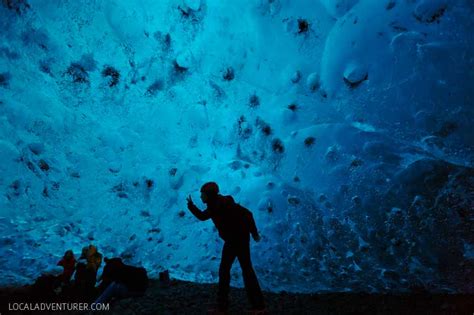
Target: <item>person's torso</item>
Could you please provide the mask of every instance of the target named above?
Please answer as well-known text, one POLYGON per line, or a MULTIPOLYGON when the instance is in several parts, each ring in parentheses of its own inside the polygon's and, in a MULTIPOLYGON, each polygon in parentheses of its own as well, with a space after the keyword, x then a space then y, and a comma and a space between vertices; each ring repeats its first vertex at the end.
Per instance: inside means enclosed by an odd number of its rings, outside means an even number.
POLYGON ((239 209, 238 205, 236 204, 231 196, 223 196, 219 195, 217 201, 213 205, 208 207, 213 222, 218 230, 220 237, 226 241, 249 241, 249 232, 245 221, 244 214, 239 209))

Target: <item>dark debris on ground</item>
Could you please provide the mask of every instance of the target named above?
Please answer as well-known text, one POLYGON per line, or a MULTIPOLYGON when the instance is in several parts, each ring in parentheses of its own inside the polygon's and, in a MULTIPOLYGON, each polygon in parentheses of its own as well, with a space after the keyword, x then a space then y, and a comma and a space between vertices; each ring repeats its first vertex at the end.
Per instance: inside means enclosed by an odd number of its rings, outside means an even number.
MULTIPOLYGON (((474 314, 474 295, 432 294, 425 293, 409 294, 379 294, 357 293, 335 293, 313 294, 276 293, 264 292, 266 303, 266 314, 377 314, 402 314, 407 315, 414 314, 474 314)), ((208 312, 215 308, 214 300, 217 289, 217 284, 202 284, 184 281, 172 280, 166 284, 152 279, 149 288, 144 296, 112 301, 108 312, 90 312, 89 314, 107 313, 125 315, 130 314, 224 314, 208 312)), ((28 287, 0 289, 0 314, 21 314, 21 312, 8 312, 8 303, 32 301, 28 287)), ((256 314, 248 311, 249 307, 244 288, 231 288, 230 296, 231 304, 228 314, 256 314)), ((67 312, 64 314, 82 314, 79 312, 67 312)), ((61 314, 61 312, 54 312, 54 314, 61 314)))

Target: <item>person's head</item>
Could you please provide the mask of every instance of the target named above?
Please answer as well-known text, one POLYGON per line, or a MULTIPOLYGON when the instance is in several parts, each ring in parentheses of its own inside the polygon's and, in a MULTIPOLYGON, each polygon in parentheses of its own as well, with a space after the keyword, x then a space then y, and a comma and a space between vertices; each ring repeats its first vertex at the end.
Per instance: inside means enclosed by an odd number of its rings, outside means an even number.
POLYGON ((206 182, 201 188, 201 199, 203 203, 208 203, 216 198, 219 192, 219 188, 217 184, 214 182, 206 182))
POLYGON ((88 254, 89 246, 86 246, 82 248, 80 259, 83 259, 87 258, 88 254))
POLYGON ((70 260, 68 259, 73 259, 74 257, 73 251, 71 250, 67 250, 64 255, 64 258, 70 260))

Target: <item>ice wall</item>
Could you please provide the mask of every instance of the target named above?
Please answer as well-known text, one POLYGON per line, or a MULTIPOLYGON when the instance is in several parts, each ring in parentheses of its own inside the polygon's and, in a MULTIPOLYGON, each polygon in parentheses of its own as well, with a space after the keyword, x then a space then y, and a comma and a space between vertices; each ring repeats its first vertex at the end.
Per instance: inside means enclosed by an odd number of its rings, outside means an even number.
MULTIPOLYGON (((0 226, 0 284, 29 283, 70 248, 78 254, 83 246, 94 243, 105 256, 121 256, 131 263, 144 265, 152 276, 167 268, 174 277, 203 282, 216 281, 222 243, 210 222, 200 223, 185 210, 185 197, 191 193, 197 203, 202 182, 216 180, 223 191, 253 211, 264 240, 252 246, 254 264, 263 287, 269 290, 305 291, 340 290, 385 291, 416 290, 473 292, 474 241, 473 99, 474 59, 474 6, 471 0, 257 0, 69 1, 13 0, 3 1, 0 7, 0 226)), ((233 267, 233 284, 241 284, 239 267, 233 267)))

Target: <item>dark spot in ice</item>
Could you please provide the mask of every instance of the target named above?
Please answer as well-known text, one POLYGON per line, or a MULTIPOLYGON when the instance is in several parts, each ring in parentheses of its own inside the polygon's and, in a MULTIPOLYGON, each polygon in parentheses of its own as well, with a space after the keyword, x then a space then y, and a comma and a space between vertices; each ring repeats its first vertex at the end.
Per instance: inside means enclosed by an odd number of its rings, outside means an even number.
POLYGON ((269 213, 273 213, 273 207, 271 204, 267 206, 267 212, 269 213))
POLYGON ((225 96, 225 91, 217 84, 211 80, 210 79, 209 83, 212 89, 214 90, 215 96, 219 98, 220 97, 225 96))
POLYGON ((260 105, 260 101, 259 97, 255 94, 252 94, 249 98, 249 106, 253 108, 254 108, 260 105))
POLYGON ((448 121, 447 122, 446 121, 436 133, 435 131, 435 136, 438 136, 443 138, 447 137, 452 134, 452 133, 458 129, 458 125, 456 122, 448 121))
POLYGON ((190 12, 189 14, 188 10, 183 9, 181 6, 178 6, 178 10, 179 10, 182 16, 182 17, 187 18, 190 16, 190 12))
POLYGON ((47 50, 47 46, 46 43, 47 43, 49 39, 47 33, 45 32, 41 29, 31 29, 31 27, 28 31, 24 31, 21 35, 21 39, 24 44, 24 45, 29 46, 37 45, 38 46, 43 50, 47 50))
POLYGON ((188 68, 184 67, 179 65, 177 61, 175 61, 177 60, 173 61, 173 67, 175 72, 179 74, 183 74, 187 72, 188 68))
POLYGON ((21 184, 19 180, 16 180, 10 184, 9 187, 11 191, 12 192, 8 192, 7 195, 8 200, 11 200, 13 196, 14 197, 19 197, 21 192, 20 190, 21 184))
POLYGON ((226 81, 231 81, 233 80, 235 76, 234 71, 232 67, 230 67, 226 69, 223 75, 223 79, 226 81))
POLYGON ((126 191, 125 186, 123 183, 120 183, 112 188, 112 191, 116 193, 119 198, 128 198, 128 195, 124 192, 126 191))
POLYGON ((256 123, 257 125, 265 136, 268 136, 272 134, 272 130, 269 124, 268 124, 261 119, 259 118, 257 118, 256 123))
POLYGON ((284 148, 283 142, 279 139, 274 139, 272 142, 272 149, 275 153, 279 153, 279 154, 283 153, 285 149, 284 148))
POLYGON ((154 39, 161 43, 162 45, 162 50, 165 51, 169 50, 169 49, 171 45, 171 37, 169 33, 168 33, 164 35, 160 32, 158 31, 153 34, 154 39))
POLYGON ((49 171, 50 169, 50 167, 48 163, 42 159, 38 162, 38 164, 41 170, 45 171, 49 171))
POLYGON ((36 172, 36 170, 34 164, 30 161, 29 160, 26 164, 29 170, 32 170, 30 171, 36 172))
POLYGON ((271 135, 272 131, 270 126, 267 124, 266 124, 262 126, 261 129, 263 133, 267 136, 271 135))
POLYGON ((439 21, 444 14, 446 10, 446 6, 442 6, 430 16, 424 16, 415 14, 415 18, 419 21, 422 22, 431 23, 435 22, 439 23, 439 21))
POLYGON ((145 180, 147 188, 150 189, 154 186, 154 181, 151 179, 146 179, 146 182, 145 180))
POLYGON ((362 165, 363 163, 364 162, 360 159, 356 158, 352 160, 350 167, 351 169, 356 168, 362 165))
POLYGON ((162 90, 164 86, 164 84, 162 80, 158 79, 147 88, 147 90, 146 94, 152 96, 150 95, 155 95, 157 92, 158 91, 162 90))
POLYGON ((13 51, 12 51, 6 47, 0 47, 0 55, 4 55, 6 57, 11 60, 15 60, 20 58, 20 56, 17 52, 13 51))
POLYGON ((293 103, 289 105, 288 104, 288 109, 294 112, 298 110, 298 105, 293 103))
POLYGON ((39 63, 39 68, 42 72, 47 74, 52 75, 52 72, 50 64, 51 61, 49 60, 41 60, 39 63))
POLYGON ((237 160, 233 161, 229 164, 230 169, 237 170, 241 168, 242 166, 242 165, 241 161, 237 160))
POLYGON ((300 199, 297 197, 292 196, 288 197, 288 203, 292 205, 296 205, 300 204, 300 199))
POLYGON ((11 77, 11 74, 7 72, 3 72, 5 73, 0 73, 0 87, 7 87, 9 85, 9 81, 11 77))
POLYGON ((310 147, 314 144, 316 140, 315 137, 309 136, 311 137, 307 137, 304 141, 304 143, 306 147, 310 147))
POLYGON ((356 206, 360 206, 362 204, 362 200, 359 196, 355 195, 357 196, 353 196, 351 200, 354 205, 356 206))
POLYGON ((20 187, 20 182, 19 180, 15 180, 10 186, 12 188, 16 191, 18 191, 20 187))
POLYGON ((182 210, 178 212, 178 216, 182 218, 183 217, 185 216, 185 212, 182 210))
POLYGON ((161 229, 159 228, 153 228, 149 230, 148 229, 148 233, 160 233, 161 231, 161 229))
POLYGON ((10 10, 14 11, 19 15, 23 14, 25 12, 29 9, 31 8, 27 0, 4 0, 1 2, 3 6, 10 10))
POLYGON ((66 72, 69 76, 70 75, 74 83, 88 83, 89 81, 89 76, 87 72, 82 65, 81 65, 77 63, 71 63, 66 72))
POLYGON ((246 121, 245 117, 243 115, 239 117, 238 122, 238 133, 243 139, 247 139, 251 136, 252 132, 252 128, 249 126, 245 126, 244 124, 246 121))
POLYGON ((42 192, 42 195, 47 198, 49 197, 48 188, 46 187, 45 186, 42 192))
POLYGON ((291 78, 291 82, 295 84, 299 82, 301 79, 301 73, 300 71, 296 71, 293 77, 291 78))
POLYGON ((293 181, 298 183, 299 181, 300 183, 300 178, 297 176, 296 175, 293 179, 293 181))
POLYGON ((164 36, 163 41, 163 48, 166 50, 170 48, 171 44, 171 35, 168 33, 164 36))
POLYGON ((390 10, 394 8, 396 6, 396 2, 394 0, 390 0, 387 4, 386 6, 386 10, 390 10))
POLYGON ((177 172, 178 169, 175 167, 174 167, 170 169, 169 172, 170 176, 175 176, 177 172))
POLYGON ((103 70, 102 72, 102 76, 105 78, 109 78, 110 79, 109 83, 109 87, 112 87, 118 84, 120 77, 120 73, 114 67, 110 66, 106 66, 103 70))
POLYGON ((0 241, 3 246, 4 245, 8 246, 9 245, 13 245, 15 243, 15 239, 11 237, 7 236, 0 238, 0 241))
POLYGON ((400 25, 395 21, 391 23, 390 24, 390 25, 394 31, 399 32, 405 32, 409 30, 405 27, 401 25, 400 25))
POLYGON ((318 202, 323 202, 327 200, 327 196, 324 194, 320 194, 318 200, 320 201, 318 202))
POLYGON ((149 211, 147 210, 142 210, 140 213, 141 216, 146 217, 150 217, 151 215, 149 211))
POLYGON ((310 25, 306 19, 298 19, 298 34, 302 34, 307 32, 309 31, 309 27, 310 25))

